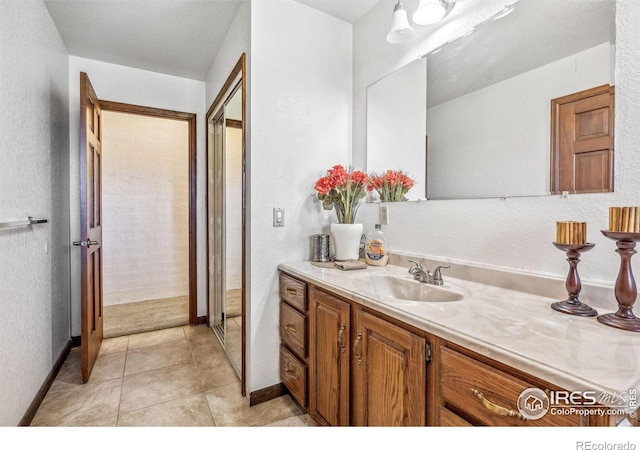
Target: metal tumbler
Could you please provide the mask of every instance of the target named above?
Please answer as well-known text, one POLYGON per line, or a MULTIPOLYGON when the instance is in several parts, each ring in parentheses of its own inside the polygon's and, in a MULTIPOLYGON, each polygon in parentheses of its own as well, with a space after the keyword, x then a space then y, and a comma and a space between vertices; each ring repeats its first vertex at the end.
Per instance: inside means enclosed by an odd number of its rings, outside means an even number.
POLYGON ((330 262, 330 236, 327 234, 317 234, 313 236, 313 256, 312 261, 317 262, 330 262))

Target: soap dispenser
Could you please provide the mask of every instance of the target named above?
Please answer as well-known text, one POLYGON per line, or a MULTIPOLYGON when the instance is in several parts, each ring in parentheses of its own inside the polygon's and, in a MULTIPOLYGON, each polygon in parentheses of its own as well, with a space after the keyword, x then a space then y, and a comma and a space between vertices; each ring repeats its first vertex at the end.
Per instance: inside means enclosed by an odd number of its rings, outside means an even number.
POLYGON ((381 266, 387 265, 389 257, 387 251, 388 240, 381 228, 381 224, 376 224, 374 229, 367 237, 365 248, 365 262, 370 265, 381 266))

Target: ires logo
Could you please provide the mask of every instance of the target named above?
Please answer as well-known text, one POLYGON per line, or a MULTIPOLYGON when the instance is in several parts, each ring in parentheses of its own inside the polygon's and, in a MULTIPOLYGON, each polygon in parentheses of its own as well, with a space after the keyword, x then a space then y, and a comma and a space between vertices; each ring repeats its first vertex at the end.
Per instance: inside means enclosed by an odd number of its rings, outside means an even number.
POLYGON ((542 418, 549 412, 554 415, 576 415, 589 416, 596 415, 600 416, 623 415, 627 413, 632 417, 636 416, 637 402, 637 389, 631 389, 627 392, 618 392, 576 391, 546 391, 536 388, 527 388, 519 395, 517 403, 520 414, 531 421, 542 418))

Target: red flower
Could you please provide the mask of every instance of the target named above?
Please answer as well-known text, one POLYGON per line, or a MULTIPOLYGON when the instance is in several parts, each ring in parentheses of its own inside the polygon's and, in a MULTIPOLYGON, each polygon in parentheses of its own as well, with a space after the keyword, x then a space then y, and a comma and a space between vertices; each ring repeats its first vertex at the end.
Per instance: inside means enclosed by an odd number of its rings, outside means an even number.
POLYGON ((332 181, 329 177, 322 177, 316 182, 315 189, 319 194, 326 195, 329 191, 335 187, 332 181))
POLYGON ((414 185, 414 180, 408 176, 402 171, 387 170, 383 175, 374 175, 369 177, 367 188, 370 192, 375 189, 378 193, 381 201, 385 202, 402 201, 406 200, 405 195, 414 185))
POLYGON ((327 210, 335 209, 339 223, 354 223, 356 213, 360 203, 361 199, 365 197, 365 189, 369 175, 360 171, 355 171, 350 173, 341 165, 336 165, 327 171, 327 175, 317 180, 314 188, 317 192, 318 200, 322 201, 323 208, 327 210))
POLYGON ((367 183, 368 175, 360 171, 354 171, 351 175, 351 181, 361 185, 365 185, 367 183))
POLYGON ((335 186, 340 186, 346 184, 349 178, 349 175, 342 165, 335 165, 333 168, 328 170, 328 175, 331 180, 335 186))

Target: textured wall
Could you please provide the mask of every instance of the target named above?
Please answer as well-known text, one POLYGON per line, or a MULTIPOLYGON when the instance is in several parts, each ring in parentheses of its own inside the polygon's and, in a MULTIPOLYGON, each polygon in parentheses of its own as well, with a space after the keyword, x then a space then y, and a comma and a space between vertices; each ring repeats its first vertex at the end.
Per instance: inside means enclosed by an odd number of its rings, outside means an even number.
MULTIPOLYGON (((542 273, 564 278, 567 268, 565 258, 550 243, 555 239, 554 222, 558 220, 583 220, 588 222, 588 240, 597 244, 593 250, 582 258, 580 273, 583 281, 612 285, 617 275, 620 257, 614 253, 615 244, 602 236, 599 230, 607 228, 608 207, 612 205, 637 204, 640 192, 639 172, 640 112, 637 101, 640 94, 640 40, 636 39, 640 31, 640 2, 623 0, 616 3, 616 80, 615 193, 573 195, 565 199, 560 196, 477 200, 445 200, 389 205, 390 224, 385 228, 392 249, 526 272, 542 273)), ((434 32, 431 38, 403 46, 384 46, 375 36, 386 33, 381 17, 387 12, 383 5, 375 9, 354 27, 354 158, 361 157, 364 146, 365 117, 362 113, 366 86, 384 74, 394 70, 448 38, 441 33, 434 32)), ((449 32, 457 33, 470 23, 477 23, 499 10, 504 2, 485 1, 460 3, 468 9, 468 14, 451 22, 449 32)), ((362 219, 372 224, 377 219, 378 211, 377 205, 366 205, 362 209, 362 219)))
POLYGON ((0 141, 0 220, 23 219, 28 215, 47 218, 51 223, 27 228, 0 231, 0 359, 2 363, 0 374, 0 426, 16 426, 31 403, 69 338, 69 301, 68 134, 68 70, 66 49, 42 1, 26 1, 0 0, 0 141))
POLYGON ((315 182, 330 166, 348 162, 351 138, 350 134, 352 61, 352 27, 347 23, 290 0, 252 2, 251 51, 251 109, 252 113, 250 170, 251 220, 251 267, 248 279, 251 292, 250 345, 250 392, 279 383, 278 362, 278 283, 277 264, 283 261, 309 259, 311 255, 311 235, 328 231, 329 223, 336 220, 333 211, 325 212, 312 193, 315 182), (272 228, 272 207, 285 207, 285 227, 272 228))
POLYGON ((188 198, 188 154, 189 130, 188 123, 184 121, 105 111, 103 115, 103 144, 102 148, 103 188, 104 306, 189 295, 188 198))
MULTIPOLYGON (((206 315, 206 243, 205 174, 204 120, 205 110, 204 102, 205 92, 205 82, 186 79, 78 57, 69 56, 69 99, 70 177, 71 237, 79 236, 79 130, 79 74, 82 70, 87 73, 99 99, 197 114, 197 223, 198 251, 197 255, 198 277, 198 316, 206 315)), ((71 286, 72 336, 80 336, 80 301, 79 252, 71 252, 71 286)))

